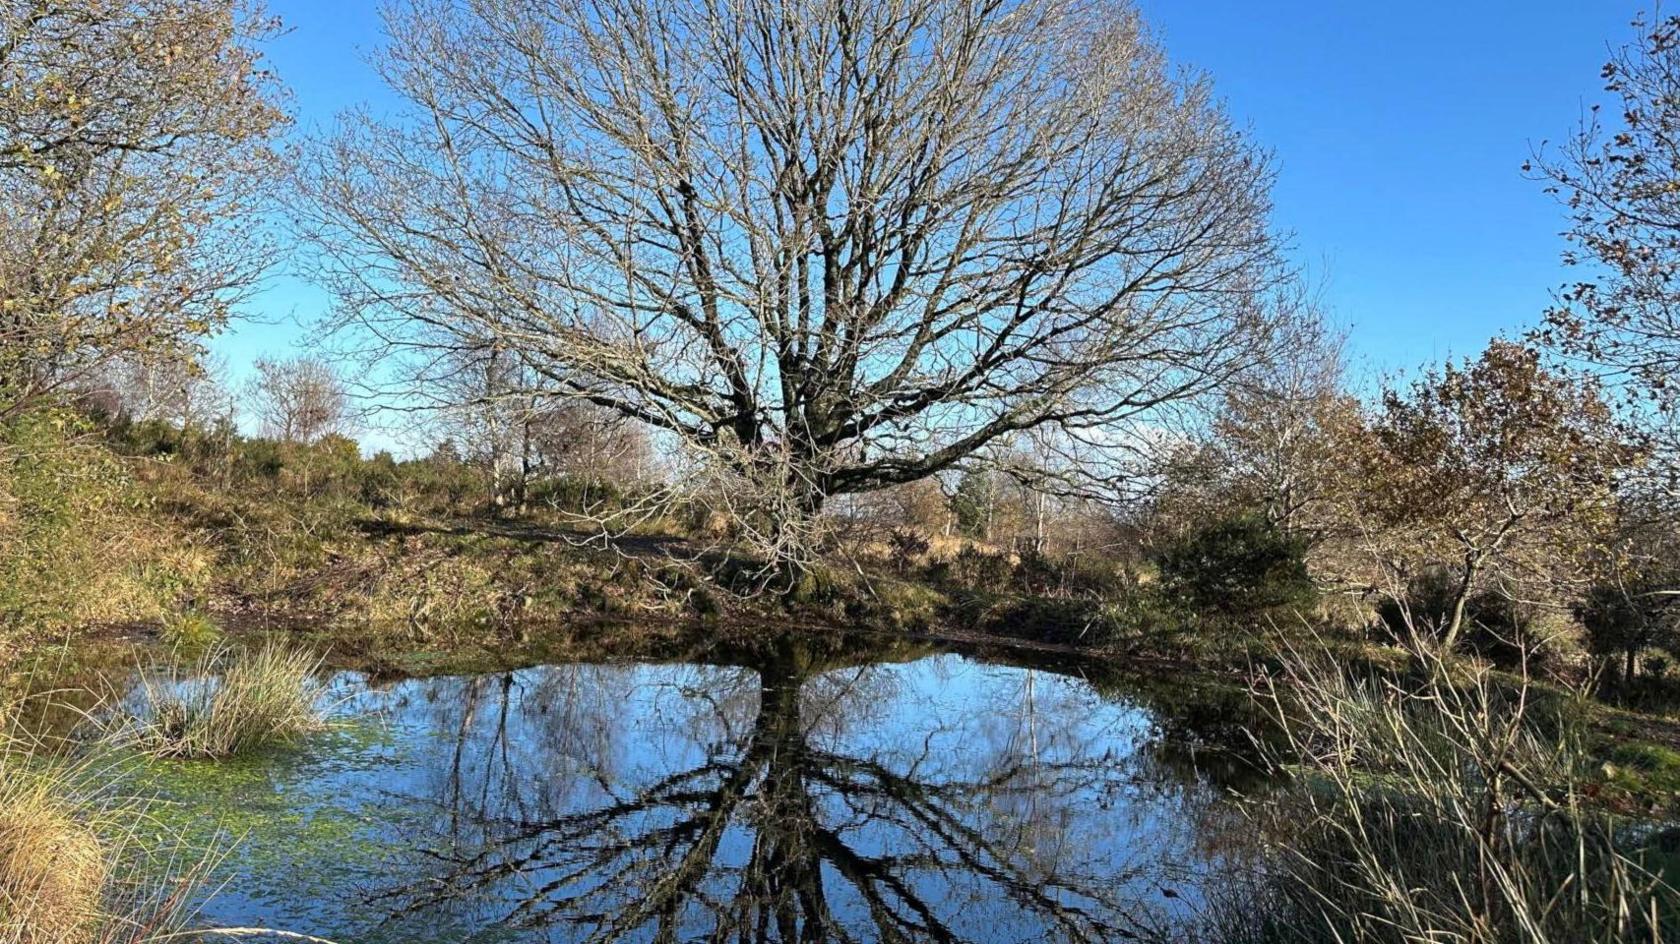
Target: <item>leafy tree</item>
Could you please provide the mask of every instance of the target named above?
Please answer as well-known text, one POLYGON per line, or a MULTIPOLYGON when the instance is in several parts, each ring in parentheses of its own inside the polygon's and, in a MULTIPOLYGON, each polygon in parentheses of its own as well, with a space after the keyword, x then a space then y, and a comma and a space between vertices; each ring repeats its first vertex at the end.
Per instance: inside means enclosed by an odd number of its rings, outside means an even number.
POLYGON ((1464 627, 1467 603, 1490 575, 1546 581, 1552 589, 1581 576, 1585 557, 1593 551, 1614 511, 1618 478, 1640 460, 1641 452, 1626 427, 1617 421, 1592 378, 1546 368, 1533 348, 1499 340, 1475 361, 1428 373, 1408 389, 1388 391, 1367 435, 1352 447, 1363 480, 1354 505, 1370 538, 1369 554, 1401 584, 1389 592, 1398 595, 1410 578, 1434 566, 1450 569, 1455 585, 1438 638, 1451 649, 1464 627))
POLYGON ((269 143, 283 121, 276 82, 261 66, 255 46, 274 26, 239 0, 0 0, 0 418, 12 415, 96 372, 114 356, 142 355, 150 361, 193 356, 200 339, 224 322, 266 262, 266 249, 250 215, 275 159, 269 143))
POLYGON ((1353 459, 1367 430, 1364 406, 1344 389, 1343 336, 1305 306, 1305 315, 1283 326, 1287 342, 1276 358, 1226 388, 1204 433, 1174 450, 1159 470, 1157 488, 1143 521, 1156 542, 1177 540, 1231 514, 1233 509, 1252 509, 1292 538, 1300 538, 1307 550, 1309 567, 1329 584, 1348 574, 1348 539, 1359 531, 1347 509, 1352 498, 1363 486, 1353 459))
POLYGON ((1676 610, 1676 600, 1669 590, 1674 582, 1647 577, 1632 583, 1607 581, 1595 584, 1575 606, 1575 614, 1585 631, 1588 651, 1602 658, 1621 661, 1621 682, 1625 687, 1634 681, 1638 654, 1649 648, 1660 648, 1672 654, 1680 654, 1680 614, 1676 610))
MULTIPOLYGON (((1527 167, 1563 202, 1569 213, 1567 264, 1589 270, 1580 280, 1567 288, 1536 337, 1572 356, 1613 368, 1629 381, 1627 393, 1673 419, 1680 404, 1680 317, 1680 108, 1680 16, 1641 17, 1633 21, 1638 38, 1615 51, 1601 72, 1605 90, 1614 98, 1611 109, 1592 106, 1589 116, 1559 148, 1543 151, 1527 167)), ((1670 426, 1666 446, 1680 447, 1670 426)))
POLYGON ((1337 530, 1331 506, 1351 488, 1344 446, 1348 435, 1362 422, 1359 402, 1341 388, 1340 338, 1301 337, 1295 352, 1256 379, 1234 384, 1226 393, 1214 423, 1210 452, 1222 487, 1218 497, 1224 508, 1255 507, 1286 533, 1317 545, 1337 530))
POLYGON ((951 510, 960 532, 966 536, 982 540, 990 539, 1000 500, 1000 489, 993 473, 985 469, 966 469, 959 480, 951 501, 951 510))

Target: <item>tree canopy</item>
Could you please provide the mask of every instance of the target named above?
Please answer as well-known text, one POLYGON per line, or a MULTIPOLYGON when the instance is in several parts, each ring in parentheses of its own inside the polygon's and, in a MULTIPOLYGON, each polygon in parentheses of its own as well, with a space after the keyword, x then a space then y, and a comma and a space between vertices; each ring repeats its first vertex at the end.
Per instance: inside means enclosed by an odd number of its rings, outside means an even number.
POLYGON ((266 262, 265 245, 246 215, 258 211, 252 197, 272 174, 271 138, 284 121, 280 93, 253 44, 274 28, 260 11, 238 0, 90 0, 67 4, 35 0, 0 0, 0 418, 86 378, 116 357, 141 353, 152 359, 194 353, 199 340, 223 322, 266 262))
POLYGON ((347 324, 420 371, 452 350, 490 340, 523 360, 548 395, 583 399, 664 431, 717 470, 728 489, 781 522, 809 518, 829 495, 878 489, 940 473, 1013 432, 1048 427, 1101 443, 1118 424, 1207 391, 1264 355, 1285 275, 1269 225, 1270 161, 1222 112, 1205 79, 1173 71, 1130 6, 1043 0, 804 0, 726 4, 680 0, 411 0, 394 9, 381 72, 410 108, 399 121, 352 113, 306 166, 302 215, 347 324))

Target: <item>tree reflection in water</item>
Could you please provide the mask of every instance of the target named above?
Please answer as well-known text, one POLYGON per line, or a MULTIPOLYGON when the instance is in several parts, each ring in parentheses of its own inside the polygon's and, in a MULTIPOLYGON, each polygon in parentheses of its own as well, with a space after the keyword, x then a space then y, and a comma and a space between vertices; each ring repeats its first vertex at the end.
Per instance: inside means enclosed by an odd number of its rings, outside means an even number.
POLYGON ((1138 747, 1153 731, 1147 714, 1114 709, 1078 681, 1031 671, 994 672, 946 655, 906 666, 881 663, 867 648, 786 639, 714 654, 703 664, 658 667, 562 666, 429 687, 432 731, 452 733, 451 756, 409 801, 435 804, 439 835, 426 850, 427 867, 396 879, 373 896, 399 922, 445 912, 472 925, 522 928, 535 939, 598 941, 1098 941, 1166 938, 1195 881, 1196 810, 1212 791, 1185 784, 1138 747))

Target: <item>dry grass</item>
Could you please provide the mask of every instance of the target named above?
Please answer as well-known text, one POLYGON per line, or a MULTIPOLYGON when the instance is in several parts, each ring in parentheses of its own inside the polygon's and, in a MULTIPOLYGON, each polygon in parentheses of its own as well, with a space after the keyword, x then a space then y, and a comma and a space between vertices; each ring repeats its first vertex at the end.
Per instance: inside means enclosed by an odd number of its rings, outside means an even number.
POLYGON ((59 788, 63 785, 56 777, 12 776, 0 788, 0 941, 22 944, 71 944, 91 940, 102 913, 104 890, 110 872, 104 849, 95 831, 77 820, 59 788))
POLYGON ((316 677, 322 661, 316 655, 272 640, 253 651, 216 647, 203 654, 190 666, 163 676, 149 675, 124 708, 103 722, 107 740, 163 758, 219 758, 294 738, 324 726, 319 700, 322 688, 316 677))
POLYGON ((1642 862, 1641 832, 1591 807, 1586 758, 1568 724, 1535 711, 1527 680, 1512 685, 1477 667, 1434 663, 1413 676, 1354 677, 1326 652, 1289 653, 1280 671, 1262 681, 1256 695, 1278 720, 1284 742, 1273 758, 1293 773, 1294 786, 1259 815, 1276 838, 1269 876, 1243 883, 1218 911, 1213 939, 1224 944, 1434 944, 1603 944, 1676 940, 1680 930, 1680 895, 1642 862))
POLYGON ((0 705, 0 944, 153 944, 180 939, 192 916, 192 901, 215 864, 215 857, 187 848, 149 817, 145 803, 121 795, 126 765, 108 755, 80 750, 70 743, 21 736, 12 722, 11 705, 0 705))

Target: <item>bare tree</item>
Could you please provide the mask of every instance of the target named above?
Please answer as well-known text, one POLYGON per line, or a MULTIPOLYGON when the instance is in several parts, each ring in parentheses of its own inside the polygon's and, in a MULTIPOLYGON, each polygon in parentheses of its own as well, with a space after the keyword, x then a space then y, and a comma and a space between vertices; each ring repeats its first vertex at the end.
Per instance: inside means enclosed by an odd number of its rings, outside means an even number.
POLYGON ((591 404, 549 394, 552 386, 542 383, 520 360, 492 342, 479 347, 457 349, 424 376, 416 377, 424 403, 468 459, 490 470, 490 505, 497 510, 524 510, 532 480, 560 475, 625 484, 646 480, 650 464, 648 445, 637 422, 591 404))
POLYGON ((258 360, 249 390, 250 402, 264 434, 288 442, 311 443, 327 434, 341 431, 348 415, 348 399, 343 380, 332 366, 318 358, 302 357, 289 360, 258 360))
POLYGON ((773 556, 797 551, 790 539, 834 494, 866 492, 938 474, 1012 432, 1052 425, 1083 434, 1210 390, 1264 353, 1281 269, 1268 226, 1269 161, 1224 116, 1202 77, 1178 78, 1129 5, 1048 0, 751 0, 728 4, 707 0, 408 0, 391 13, 383 76, 411 107, 405 122, 352 114, 306 166, 301 225, 319 248, 320 272, 379 355, 430 358, 449 347, 495 339, 561 396, 577 398, 675 435, 760 532, 773 556))
POLYGON ((563 401, 546 403, 535 418, 533 435, 539 470, 546 474, 560 474, 613 481, 619 484, 646 483, 657 477, 657 470, 652 445, 642 425, 615 412, 585 402, 563 401))
POLYGON ((522 363, 493 342, 452 351, 437 376, 425 379, 425 392, 466 459, 481 464, 489 471, 490 506, 497 510, 522 510, 537 457, 534 431, 541 402, 522 363))
POLYGON ((682 691, 695 697, 676 737, 705 739, 693 765, 674 749, 651 756, 677 759, 667 767, 615 763, 626 741, 603 738, 630 692, 589 666, 542 669, 543 681, 528 687, 507 676, 496 709, 474 719, 481 693, 437 702, 440 712, 459 716, 458 763, 433 796, 403 797, 414 806, 443 810, 451 831, 427 857, 428 866, 370 897, 368 908, 391 911, 392 927, 463 900, 488 902, 497 925, 595 942, 634 940, 962 942, 981 939, 1066 941, 1177 940, 1168 910, 1156 906, 1173 836, 1171 828, 1147 828, 1149 843, 1124 842, 1095 799, 1119 772, 1148 777, 1149 752, 1119 760, 1099 750, 1091 735, 1089 703, 1046 676, 1042 716, 1029 680, 1021 708, 999 701, 972 727, 944 717, 908 743, 881 751, 860 750, 845 734, 894 701, 895 673, 877 664, 857 664, 857 645, 850 640, 821 648, 780 638, 760 646, 709 648, 706 664, 685 667, 682 691), (522 759, 520 729, 535 722, 550 734, 546 767, 557 775, 533 778, 507 759, 522 759), (557 755, 586 760, 605 802, 581 802, 557 755), (1040 724, 1053 749, 1041 754, 1035 735, 1040 724), (966 750, 940 750, 962 736, 966 750))
POLYGON ((1176 449, 1165 464, 1162 484, 1153 507, 1163 526, 1171 532, 1196 527, 1223 516, 1249 512, 1262 514, 1287 535, 1299 537, 1315 547, 1346 526, 1338 504, 1363 486, 1353 479, 1348 439, 1362 429, 1363 413, 1359 401, 1345 390, 1344 335, 1317 317, 1294 319, 1280 334, 1284 341, 1280 355, 1239 382, 1228 385, 1206 431, 1176 449))
POLYGON ((274 157, 268 144, 283 120, 274 79, 261 68, 255 46, 274 26, 245 0, 113 0, 61 3, 44 0, 0 0, 0 418, 85 379, 115 356, 141 354, 152 361, 195 352, 199 339, 224 322, 262 267, 266 249, 248 215, 274 157))

